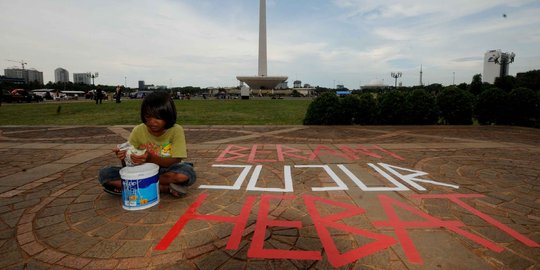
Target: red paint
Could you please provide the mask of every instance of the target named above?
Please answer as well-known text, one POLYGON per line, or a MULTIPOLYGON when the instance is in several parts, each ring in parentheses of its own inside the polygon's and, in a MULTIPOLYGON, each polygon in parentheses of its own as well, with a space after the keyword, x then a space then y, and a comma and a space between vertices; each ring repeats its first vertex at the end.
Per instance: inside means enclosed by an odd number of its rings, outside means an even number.
POLYGON ((360 159, 360 156, 356 155, 359 154, 380 159, 383 157, 369 150, 365 147, 361 145, 357 145, 353 148, 345 145, 338 145, 339 149, 345 153, 346 153, 355 160, 360 159))
POLYGON ((221 152, 221 153, 216 159, 217 162, 221 162, 231 160, 235 160, 246 157, 248 155, 247 154, 243 152, 247 151, 250 148, 233 145, 228 145, 226 149, 221 152))
MULTIPOLYGON (((495 252, 500 252, 504 250, 501 246, 477 235, 463 229, 465 225, 459 220, 441 220, 407 204, 396 200, 386 195, 378 195, 379 201, 388 219, 383 221, 376 221, 372 224, 378 228, 392 228, 395 232, 397 239, 383 234, 377 233, 346 225, 343 220, 353 216, 365 214, 366 210, 354 205, 313 196, 305 195, 303 199, 307 210, 312 220, 328 258, 329 263, 335 267, 339 267, 388 248, 399 241, 409 262, 417 264, 423 264, 423 260, 416 248, 415 244, 408 234, 408 229, 445 228, 495 252), (340 253, 335 244, 328 228, 342 231, 372 239, 373 241, 355 249, 340 253), (322 217, 316 205, 327 205, 344 210, 322 217), (413 221, 401 220, 396 211, 397 207, 420 218, 413 221)), ((302 223, 298 221, 278 220, 269 219, 270 205, 271 200, 286 200, 295 199, 295 195, 287 196, 275 196, 262 194, 254 233, 247 257, 274 259, 321 260, 322 256, 320 251, 264 249, 266 229, 270 227, 279 227, 302 228, 302 223)), ((187 222, 194 219, 233 223, 234 225, 226 249, 231 250, 237 250, 244 233, 247 222, 256 200, 256 196, 248 196, 239 216, 229 216, 207 215, 195 213, 209 194, 201 194, 157 245, 154 250, 166 250, 172 242, 181 232, 187 222)), ((413 195, 414 198, 431 199, 448 199, 525 244, 532 247, 538 247, 538 244, 462 201, 461 198, 476 198, 484 196, 477 194, 438 194, 434 195, 413 195)))
POLYGON ((282 227, 301 228, 303 224, 299 221, 276 220, 268 219, 269 209, 269 201, 272 199, 294 199, 294 196, 280 196, 264 195, 261 196, 261 201, 259 207, 259 211, 256 226, 251 245, 248 251, 248 257, 257 258, 282 259, 313 260, 320 260, 321 256, 319 251, 284 250, 276 249, 265 249, 264 244, 265 236, 267 227, 282 227))
POLYGON ((289 157, 293 159, 305 160, 309 160, 309 157, 296 154, 294 153, 301 153, 304 151, 299 149, 298 149, 281 145, 282 144, 278 144, 277 146, 276 144, 276 151, 278 158, 279 162, 283 162, 285 161, 285 157, 289 157))
POLYGON ((540 244, 537 243, 516 231, 505 225, 485 214, 476 209, 462 201, 461 198, 476 198, 485 197, 484 195, 478 194, 436 194, 432 195, 413 195, 414 198, 433 199, 447 199, 456 204, 460 206, 476 216, 481 218, 490 224, 496 227, 502 231, 518 240, 524 244, 530 247, 540 247, 540 244))
POLYGON ((315 226, 317 232, 327 254, 329 262, 335 267, 339 267, 355 261, 361 258, 386 249, 397 242, 394 238, 383 234, 375 233, 346 225, 340 222, 346 218, 365 213, 364 209, 348 204, 334 201, 313 196, 306 195, 303 196, 306 206, 315 226), (337 248, 332 238, 328 228, 332 228, 358 235, 375 240, 375 241, 352 250, 342 253, 337 248), (326 216, 322 218, 316 207, 315 202, 317 202, 345 209, 344 211, 326 216))
POLYGON ((256 197, 249 195, 238 217, 230 216, 204 215, 198 214, 196 212, 208 195, 205 193, 198 196, 195 202, 190 206, 186 212, 173 226, 155 248, 155 250, 166 250, 171 243, 178 235, 189 221, 193 219, 206 220, 212 221, 227 222, 235 224, 232 232, 226 247, 226 249, 238 249, 249 215, 256 199, 256 197))
POLYGON ((390 227, 394 229, 398 239, 407 257, 411 263, 423 264, 423 261, 407 231, 407 229, 421 228, 441 228, 443 227, 467 238, 479 244, 496 252, 500 252, 504 250, 502 247, 490 241, 462 229, 464 225, 461 221, 454 220, 446 221, 441 220, 423 212, 404 203, 391 198, 386 195, 379 195, 379 200, 388 218, 388 221, 376 221, 372 224, 377 227, 390 227), (399 218, 393 206, 396 206, 417 216, 424 219, 420 221, 404 221, 399 218))
POLYGON ((276 160, 264 160, 256 159, 257 153, 264 153, 262 154, 272 153, 271 151, 267 151, 257 150, 258 146, 264 146, 264 144, 254 144, 251 149, 250 153, 248 157, 248 163, 252 163, 271 162, 276 162, 276 160))
MULTIPOLYGON (((341 159, 344 161, 358 160, 362 156, 373 158, 382 159, 383 156, 375 153, 364 146, 360 145, 350 146, 340 145, 337 149, 324 145, 317 145, 314 150, 304 149, 299 149, 279 144, 255 144, 249 147, 234 145, 228 145, 219 155, 216 159, 215 162, 234 161, 246 162, 251 164, 260 163, 267 163, 284 162, 287 160, 297 160, 312 161, 318 158, 327 157, 332 157, 341 159), (265 156, 265 159, 258 158, 257 156, 265 156)), ((373 145, 373 148, 393 158, 400 160, 405 160, 398 155, 377 145, 373 145)))
POLYGON ((309 158, 310 160, 314 160, 315 158, 323 156, 327 156, 340 157, 347 160, 353 160, 353 158, 352 158, 346 154, 340 152, 323 145, 318 145, 313 151, 310 156, 309 158))
POLYGON ((382 148, 382 147, 379 146, 375 144, 373 146, 377 149, 383 152, 388 154, 393 157, 399 160, 404 160, 406 159, 392 152, 382 148))

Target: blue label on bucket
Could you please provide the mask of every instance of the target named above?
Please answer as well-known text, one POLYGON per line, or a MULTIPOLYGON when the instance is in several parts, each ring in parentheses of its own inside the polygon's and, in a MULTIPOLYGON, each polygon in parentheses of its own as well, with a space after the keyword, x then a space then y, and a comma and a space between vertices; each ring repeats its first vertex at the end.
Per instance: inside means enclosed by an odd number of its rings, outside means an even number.
POLYGON ((123 190, 122 195, 123 205, 125 209, 134 210, 143 209, 148 208, 156 204, 159 200, 159 196, 158 175, 146 178, 134 180, 122 179, 122 188, 123 190))

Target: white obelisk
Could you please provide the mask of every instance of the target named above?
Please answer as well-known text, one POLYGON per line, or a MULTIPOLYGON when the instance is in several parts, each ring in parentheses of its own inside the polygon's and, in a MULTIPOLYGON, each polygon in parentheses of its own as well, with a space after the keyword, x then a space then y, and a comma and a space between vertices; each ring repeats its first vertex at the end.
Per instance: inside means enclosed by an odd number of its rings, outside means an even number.
MULTIPOLYGON (((267 67, 267 39, 266 16, 266 0, 260 0, 259 17, 259 31, 258 74, 255 76, 237 76, 236 78, 241 81, 249 85, 251 89, 265 90, 272 91, 278 84, 287 80, 289 78, 286 76, 268 76, 267 67)), ((242 99, 250 97, 245 97, 242 94, 242 99)))
POLYGON ((266 0, 260 0, 259 21, 259 44, 258 67, 258 76, 267 76, 267 44, 266 35, 267 37, 266 28, 266 0))

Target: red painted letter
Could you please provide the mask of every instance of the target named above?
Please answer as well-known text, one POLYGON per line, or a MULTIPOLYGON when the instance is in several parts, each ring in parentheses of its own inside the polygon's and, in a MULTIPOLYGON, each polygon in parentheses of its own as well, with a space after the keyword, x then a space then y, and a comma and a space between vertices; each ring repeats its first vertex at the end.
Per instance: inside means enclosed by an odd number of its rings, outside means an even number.
POLYGON ((268 219, 269 207, 269 203, 270 199, 291 199, 295 197, 291 196, 279 196, 265 195, 263 194, 260 201, 258 217, 254 234, 250 248, 248 251, 248 257, 259 258, 286 259, 309 260, 320 260, 321 258, 320 252, 316 251, 287 250, 273 249, 264 249, 264 242, 267 227, 286 227, 301 228, 302 226, 301 221, 296 221, 274 220, 268 219))
POLYGON ((394 238, 386 235, 374 233, 345 225, 339 222, 348 217, 363 214, 365 210, 356 206, 317 197, 313 196, 305 195, 304 200, 324 248, 327 253, 329 262, 335 267, 339 267, 357 260, 361 258, 377 252, 386 249, 397 242, 394 238), (374 239, 375 241, 358 248, 346 252, 342 254, 340 253, 331 237, 328 227, 374 239), (324 217, 321 217, 315 206, 315 202, 319 202, 346 209, 344 211, 324 217))
POLYGON ((201 205, 208 195, 205 193, 198 196, 196 200, 181 217, 158 244, 155 248, 155 250, 166 250, 172 242, 178 235, 189 221, 193 219, 227 222, 235 224, 232 232, 226 247, 226 249, 238 249, 241 238, 250 213, 256 198, 253 196, 248 196, 239 216, 236 217, 232 216, 227 216, 207 215, 197 214, 196 211, 201 205))
POLYGON ((423 261, 410 237, 409 237, 406 229, 411 228, 437 228, 444 227, 477 243, 496 252, 504 251, 502 247, 490 241, 464 230, 460 228, 465 225, 459 221, 443 221, 421 211, 406 204, 391 198, 386 195, 379 195, 379 199, 383 207, 385 212, 388 217, 388 221, 376 221, 372 223, 377 227, 393 227, 405 253, 411 263, 422 264, 423 261), (424 219, 424 221, 405 221, 400 219, 397 214, 393 205, 398 206, 398 207, 424 219))
POLYGON ((484 195, 478 194, 435 194, 431 195, 414 195, 413 198, 435 198, 448 199, 453 202, 465 209, 484 220, 488 223, 498 228, 502 231, 513 237, 529 247, 540 247, 540 244, 537 243, 516 231, 483 213, 462 201, 461 198, 474 198, 485 197, 484 195))

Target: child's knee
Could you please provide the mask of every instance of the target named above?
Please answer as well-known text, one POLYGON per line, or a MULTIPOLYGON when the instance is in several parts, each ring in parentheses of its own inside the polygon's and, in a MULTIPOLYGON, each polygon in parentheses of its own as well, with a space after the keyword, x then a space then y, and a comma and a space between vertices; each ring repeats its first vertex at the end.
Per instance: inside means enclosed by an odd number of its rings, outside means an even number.
POLYGON ((98 175, 98 180, 101 185, 103 185, 108 182, 114 180, 119 180, 120 176, 119 172, 120 168, 115 166, 107 166, 100 169, 98 175))

